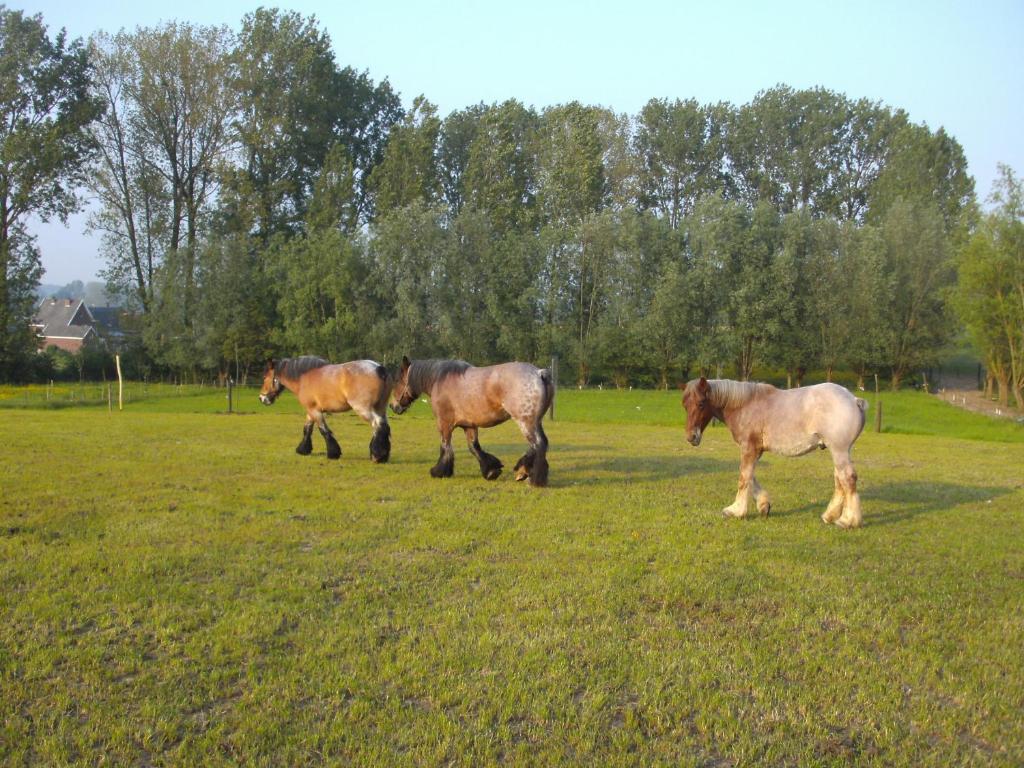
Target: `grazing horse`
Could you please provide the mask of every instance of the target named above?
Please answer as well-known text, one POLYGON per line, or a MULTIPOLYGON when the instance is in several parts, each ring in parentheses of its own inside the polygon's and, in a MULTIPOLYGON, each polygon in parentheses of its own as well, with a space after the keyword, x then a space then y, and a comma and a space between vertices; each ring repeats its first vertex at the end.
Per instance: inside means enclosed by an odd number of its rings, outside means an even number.
POLYGON ((302 440, 295 450, 299 455, 309 455, 312 451, 312 431, 315 424, 325 439, 328 459, 338 459, 341 455, 341 448, 327 425, 325 414, 353 410, 374 429, 369 448, 371 459, 378 464, 387 462, 390 455, 390 429, 387 419, 386 409, 389 390, 387 372, 384 366, 370 360, 364 360, 334 364, 315 356, 303 356, 297 358, 268 361, 259 398, 267 406, 272 405, 285 387, 296 395, 307 414, 302 440))
POLYGON ((555 390, 550 371, 526 363, 514 362, 479 368, 458 360, 410 360, 403 356, 401 371, 391 395, 391 408, 397 414, 402 414, 421 393, 429 396, 441 438, 440 457, 429 473, 434 477, 452 477, 454 470, 454 451, 451 444, 452 431, 458 426, 464 430, 469 448, 478 461, 482 475, 489 480, 497 479, 504 466, 499 459, 483 450, 478 440, 478 429, 495 426, 511 419, 515 420, 529 445, 528 451, 515 464, 516 480, 528 479, 532 486, 546 486, 548 478, 547 438, 542 427, 542 418, 553 402, 555 390))
POLYGON ((760 514, 768 516, 771 506, 768 495, 755 479, 754 472, 756 463, 765 450, 786 456, 800 456, 818 448, 831 450, 834 466, 835 491, 821 519, 843 528, 858 528, 862 519, 856 474, 850 456, 851 447, 863 429, 867 402, 854 396, 843 387, 828 382, 784 391, 766 384, 702 379, 687 382, 684 388, 683 405, 686 411, 686 438, 694 447, 700 444, 703 431, 713 417, 725 423, 741 451, 740 477, 735 502, 723 510, 723 515, 741 517, 746 516, 752 492, 760 514))

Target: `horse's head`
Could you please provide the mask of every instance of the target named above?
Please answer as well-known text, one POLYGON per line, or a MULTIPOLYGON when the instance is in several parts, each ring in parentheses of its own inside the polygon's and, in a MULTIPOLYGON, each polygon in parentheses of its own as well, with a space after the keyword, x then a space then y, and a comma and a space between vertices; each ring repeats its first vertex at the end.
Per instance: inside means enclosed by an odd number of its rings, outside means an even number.
POLYGON ((410 384, 409 379, 409 375, 411 364, 407 356, 403 356, 401 370, 391 392, 390 401, 391 410, 398 415, 403 414, 415 400, 419 393, 414 390, 410 384))
POLYGON ((692 381, 682 386, 683 390, 682 404, 686 413, 686 439, 693 446, 699 446, 703 432, 715 414, 713 407, 709 400, 710 386, 706 378, 702 377, 698 380, 692 381))
POLYGON ((275 361, 271 358, 268 362, 264 372, 261 390, 259 394, 259 398, 262 403, 267 406, 272 405, 283 389, 283 386, 278 379, 276 365, 275 361))

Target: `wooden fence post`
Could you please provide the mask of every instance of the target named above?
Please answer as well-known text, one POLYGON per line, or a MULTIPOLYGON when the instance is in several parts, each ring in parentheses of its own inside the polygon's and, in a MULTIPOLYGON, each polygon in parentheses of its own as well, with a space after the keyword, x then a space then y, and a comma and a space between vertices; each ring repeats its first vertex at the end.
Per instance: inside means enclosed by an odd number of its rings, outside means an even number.
POLYGON ((123 380, 119 354, 115 354, 115 361, 119 387, 119 411, 123 411, 123 380))
POLYGON ((228 376, 227 385, 228 412, 230 415, 233 411, 233 379, 228 376))
POLYGON ((879 383, 878 374, 874 373, 875 382, 876 408, 875 429, 876 433, 880 433, 882 426, 882 410, 883 408, 879 393, 879 383))
MULTIPOLYGON (((553 355, 551 361, 551 369, 552 383, 557 391, 558 374, 557 367, 558 359, 556 355, 553 355)), ((550 417, 553 422, 555 419, 555 404, 553 398, 550 408, 550 417)))

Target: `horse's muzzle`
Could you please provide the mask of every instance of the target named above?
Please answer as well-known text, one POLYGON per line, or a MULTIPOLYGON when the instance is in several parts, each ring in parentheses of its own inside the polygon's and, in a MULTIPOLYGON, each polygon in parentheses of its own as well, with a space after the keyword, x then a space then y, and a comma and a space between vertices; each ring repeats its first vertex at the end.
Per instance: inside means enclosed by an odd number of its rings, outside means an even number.
POLYGON ((394 414, 399 415, 403 414, 407 410, 408 406, 398 405, 391 403, 389 406, 394 414))
POLYGON ((260 394, 259 397, 260 400, 264 405, 269 406, 273 404, 275 399, 273 396, 269 395, 260 394))
POLYGON ((690 444, 695 447, 699 446, 701 441, 702 435, 701 430, 694 430, 687 439, 690 444))

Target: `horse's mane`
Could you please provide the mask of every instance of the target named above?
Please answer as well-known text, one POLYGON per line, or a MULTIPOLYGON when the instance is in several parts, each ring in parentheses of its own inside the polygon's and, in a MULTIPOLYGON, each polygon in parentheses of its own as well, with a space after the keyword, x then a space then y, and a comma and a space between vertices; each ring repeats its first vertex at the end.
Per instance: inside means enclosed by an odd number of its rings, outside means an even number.
POLYGON ((295 358, 284 358, 277 363, 277 375, 286 377, 290 379, 296 379, 308 371, 323 367, 329 364, 329 361, 317 356, 302 356, 295 358))
POLYGON ((463 360, 429 359, 427 360, 415 360, 411 362, 407 380, 410 387, 416 393, 425 393, 437 382, 450 375, 462 375, 471 365, 463 360))
MULTIPOLYGON (((724 408, 732 408, 745 404, 759 395, 766 394, 775 388, 768 384, 721 379, 708 380, 709 390, 709 399, 715 407, 724 408)), ((686 394, 695 389, 700 380, 693 380, 687 383, 686 394)))

